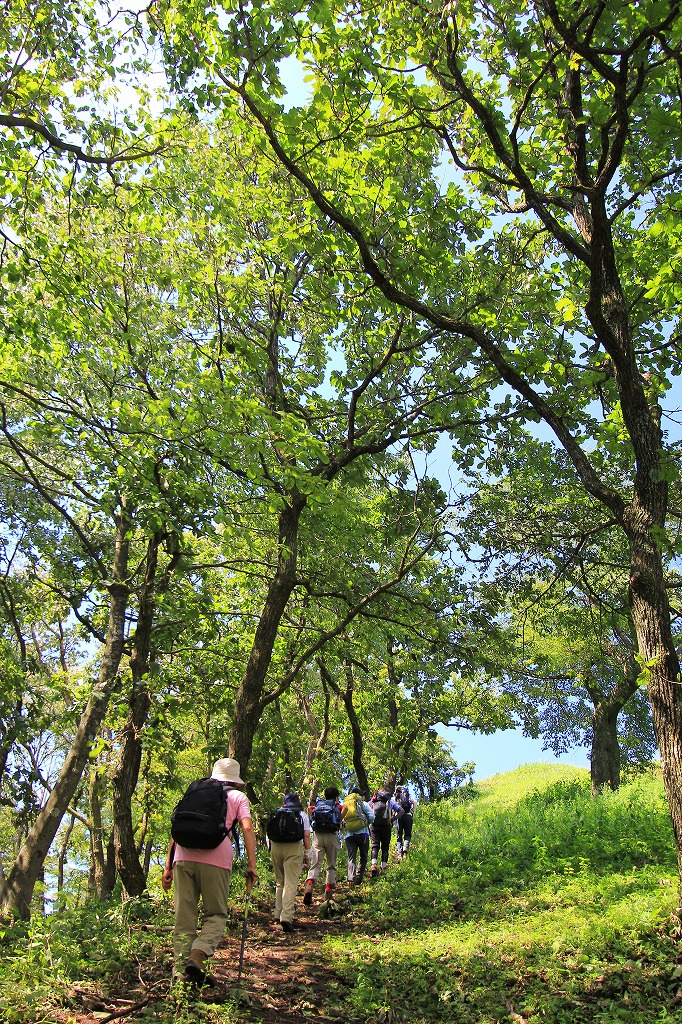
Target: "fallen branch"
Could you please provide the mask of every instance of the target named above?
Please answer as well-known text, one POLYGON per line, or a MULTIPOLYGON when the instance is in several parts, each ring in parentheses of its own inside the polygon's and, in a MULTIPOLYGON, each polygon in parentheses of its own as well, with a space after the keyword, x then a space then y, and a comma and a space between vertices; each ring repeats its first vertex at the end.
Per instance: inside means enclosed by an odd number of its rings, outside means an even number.
POLYGON ((111 1021, 125 1017, 145 1007, 150 1002, 151 996, 147 996, 144 1000, 138 1002, 130 1005, 124 1009, 113 1012, 104 1017, 98 1019, 98 1024, 109 1024, 111 1021))
POLYGON ((513 1006, 509 1000, 505 1000, 505 1005, 507 1010, 509 1014, 516 1023, 517 1024, 528 1024, 527 1019, 522 1016, 514 1011, 513 1006))

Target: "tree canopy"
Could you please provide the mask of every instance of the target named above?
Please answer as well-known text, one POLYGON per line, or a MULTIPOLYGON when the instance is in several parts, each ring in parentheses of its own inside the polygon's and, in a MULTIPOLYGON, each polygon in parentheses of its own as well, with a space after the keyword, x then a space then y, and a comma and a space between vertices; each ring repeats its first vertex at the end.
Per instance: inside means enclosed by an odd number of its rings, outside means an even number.
MULTIPOLYGON (((138 12, 114 13, 95 1, 88 5, 27 4, 3 21, 2 190, 0 433, 4 644, 2 794, 27 794, 4 854, 3 907, 26 915, 41 862, 69 808, 82 816, 102 892, 115 865, 128 892, 142 891, 156 834, 150 794, 227 752, 242 763, 254 798, 267 799, 282 782, 315 788, 326 772, 343 782, 379 774, 437 792, 456 770, 432 729, 451 722, 485 732, 521 721, 560 748, 570 734, 590 738, 585 702, 626 712, 642 758, 653 748, 641 694, 647 689, 682 866, 682 790, 678 632, 679 446, 674 378, 679 375, 679 10, 675 3, 445 5, 275 2, 261 5, 164 0, 138 12), (548 719, 547 689, 558 676, 581 688, 581 718, 563 712, 548 719), (432 470, 436 444, 445 437, 452 452, 452 480, 432 470), (290 101, 291 75, 308 87, 306 100, 290 101), (46 689, 39 709, 25 695, 33 681, 46 689)), ((610 763, 601 784, 618 778, 610 763)))

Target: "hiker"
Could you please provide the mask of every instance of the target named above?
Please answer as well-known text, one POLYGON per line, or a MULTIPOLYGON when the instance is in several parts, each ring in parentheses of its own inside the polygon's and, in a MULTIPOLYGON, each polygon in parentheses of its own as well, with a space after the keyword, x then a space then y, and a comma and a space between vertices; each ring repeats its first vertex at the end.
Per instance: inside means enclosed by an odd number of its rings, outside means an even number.
MULTIPOLYGON (((174 976, 179 974, 178 965, 186 959, 181 978, 193 984, 215 984, 215 979, 205 970, 205 961, 212 956, 224 932, 228 914, 228 898, 233 858, 232 836, 228 834, 213 848, 184 846, 172 839, 162 877, 162 887, 166 891, 175 886, 175 924, 173 936, 174 976), (202 927, 197 935, 197 928, 200 899, 203 912, 202 927)), ((256 868, 256 847, 249 800, 242 791, 244 783, 240 776, 240 764, 232 758, 224 758, 215 762, 210 778, 221 782, 226 793, 227 812, 223 824, 226 830, 239 821, 247 856, 246 887, 248 894, 258 879, 256 868)), ((204 840, 199 834, 197 842, 204 840)))
POLYGON ((370 805, 363 798, 363 794, 359 787, 355 786, 343 800, 342 816, 347 856, 347 871, 349 885, 360 885, 363 881, 367 865, 369 849, 369 826, 374 820, 374 813, 370 805), (359 869, 357 864, 359 854, 359 869))
POLYGON ((393 798, 393 790, 386 787, 380 787, 369 801, 374 813, 374 820, 370 827, 371 845, 371 877, 375 877, 379 870, 378 863, 379 853, 381 850, 381 870, 385 871, 388 866, 388 860, 392 831, 393 818, 400 812, 400 806, 393 798))
POLYGON ((308 808, 312 832, 312 860, 306 881, 303 902, 307 906, 311 905, 313 889, 321 871, 322 866, 326 857, 325 894, 326 901, 332 899, 336 884, 336 863, 341 844, 339 835, 342 819, 342 806, 339 801, 340 791, 334 787, 329 787, 324 790, 324 796, 316 799, 315 804, 308 808))
POLYGON ((397 839, 396 846, 399 860, 403 859, 407 854, 411 840, 412 834, 415 803, 410 797, 406 786, 397 786, 394 796, 400 808, 397 815, 396 824, 397 839))
POLYGON ((293 932, 295 925, 294 915, 295 909, 295 898, 299 879, 304 862, 308 866, 310 862, 310 822, 308 816, 303 810, 298 793, 289 793, 284 796, 282 805, 271 815, 266 828, 269 843, 276 883, 274 916, 285 932, 293 932))

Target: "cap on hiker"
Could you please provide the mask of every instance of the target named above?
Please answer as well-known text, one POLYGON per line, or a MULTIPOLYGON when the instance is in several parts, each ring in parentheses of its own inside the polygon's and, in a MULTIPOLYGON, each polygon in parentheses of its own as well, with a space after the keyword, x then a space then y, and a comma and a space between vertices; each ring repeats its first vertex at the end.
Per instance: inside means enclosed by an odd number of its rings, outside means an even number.
POLYGON ((286 807, 298 810, 302 810, 302 805, 298 794, 294 792, 293 793, 289 793, 284 796, 283 806, 286 807))

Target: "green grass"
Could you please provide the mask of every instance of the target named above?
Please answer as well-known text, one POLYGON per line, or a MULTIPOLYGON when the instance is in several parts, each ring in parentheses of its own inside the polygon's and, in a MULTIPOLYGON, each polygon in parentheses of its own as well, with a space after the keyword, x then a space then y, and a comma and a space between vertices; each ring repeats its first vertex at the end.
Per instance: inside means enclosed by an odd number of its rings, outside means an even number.
POLYGON ((676 929, 670 913, 677 904, 677 876, 670 822, 660 779, 653 773, 594 801, 589 794, 589 773, 543 765, 527 767, 487 781, 469 803, 453 805, 446 802, 420 809, 415 828, 418 839, 413 858, 395 867, 373 890, 368 912, 379 936, 338 938, 330 946, 336 963, 342 964, 361 1020, 371 1017, 413 1024, 525 1021, 529 1024, 576 1024, 619 1021, 640 1024, 682 1019, 681 984, 676 929))
MULTIPOLYGON (((350 898, 346 932, 328 939, 319 955, 342 978, 339 986, 330 975, 329 1014, 348 1022, 387 1024, 656 1024, 682 1020, 682 949, 674 910, 678 901, 678 878, 669 816, 659 775, 654 771, 594 800, 590 795, 587 771, 539 764, 495 777, 469 790, 468 799, 419 807, 415 822, 415 841, 408 859, 350 898)), ((0 936, 0 1021, 51 1021, 47 1006, 67 1006, 73 984, 120 988, 141 969, 148 977, 156 957, 161 978, 167 973, 168 936, 147 928, 171 923, 167 902, 99 905, 88 902, 0 936)), ((234 1003, 218 1007, 193 1006, 180 1002, 154 1006, 154 1020, 169 1023, 246 1024, 250 1011, 234 1003)))

